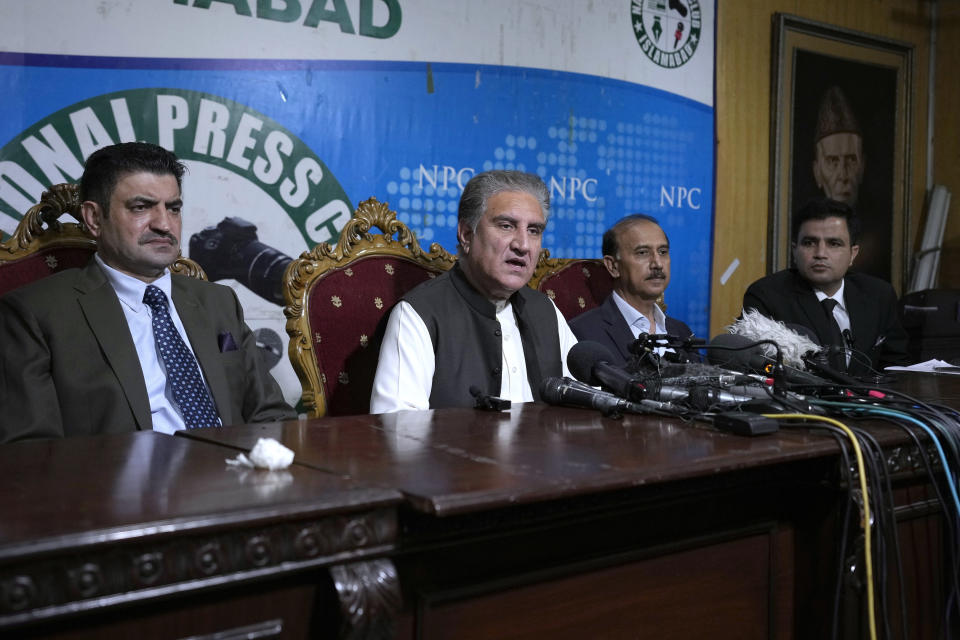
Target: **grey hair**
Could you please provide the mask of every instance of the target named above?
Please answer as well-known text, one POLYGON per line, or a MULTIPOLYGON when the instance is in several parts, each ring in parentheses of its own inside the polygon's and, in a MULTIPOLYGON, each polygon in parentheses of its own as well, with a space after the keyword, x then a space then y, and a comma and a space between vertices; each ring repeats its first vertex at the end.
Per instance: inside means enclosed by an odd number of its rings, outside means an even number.
POLYGON ((495 170, 477 174, 472 177, 464 188, 458 207, 458 219, 460 223, 466 222, 470 227, 475 232, 485 210, 488 199, 501 192, 516 191, 527 193, 538 200, 545 223, 549 217, 550 199, 549 192, 543 180, 534 174, 509 170, 495 170))

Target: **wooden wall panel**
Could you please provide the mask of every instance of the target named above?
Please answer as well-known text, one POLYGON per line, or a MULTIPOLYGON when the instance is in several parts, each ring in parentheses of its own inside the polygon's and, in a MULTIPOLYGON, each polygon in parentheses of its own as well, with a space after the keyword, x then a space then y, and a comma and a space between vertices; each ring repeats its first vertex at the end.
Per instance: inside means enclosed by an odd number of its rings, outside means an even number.
MULTIPOLYGON (((929 48, 928 3, 915 0, 815 0, 797 1, 775 0, 741 0, 718 3, 717 62, 717 163, 716 212, 712 292, 711 333, 717 333, 740 313, 743 292, 751 282, 766 274, 766 264, 770 162, 770 108, 772 17, 778 11, 834 25, 911 43, 915 45, 911 169, 911 242, 916 237, 924 205, 926 173, 927 91, 929 48), (719 282, 735 259, 740 263, 724 285, 719 282)), ((960 108, 960 89, 946 106, 938 99, 938 114, 960 108)), ((956 133, 945 147, 952 148, 952 165, 960 172, 956 133)), ((950 189, 960 196, 960 174, 950 189)), ((956 243, 960 250, 960 222, 956 223, 956 243)), ((960 51, 960 44, 952 44, 953 51, 960 51)))

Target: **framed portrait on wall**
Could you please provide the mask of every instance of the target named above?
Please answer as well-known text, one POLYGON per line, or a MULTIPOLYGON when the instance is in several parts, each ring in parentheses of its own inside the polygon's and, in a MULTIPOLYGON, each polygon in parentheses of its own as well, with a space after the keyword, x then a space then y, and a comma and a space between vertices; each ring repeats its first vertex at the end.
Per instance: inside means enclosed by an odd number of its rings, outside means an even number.
POLYGON ((859 251, 854 269, 888 280, 898 289, 903 287, 907 270, 910 182, 910 140, 913 46, 784 14, 774 14, 771 108, 771 165, 768 270, 772 272, 792 265, 792 214, 811 199, 827 197, 850 204, 860 222, 859 251))

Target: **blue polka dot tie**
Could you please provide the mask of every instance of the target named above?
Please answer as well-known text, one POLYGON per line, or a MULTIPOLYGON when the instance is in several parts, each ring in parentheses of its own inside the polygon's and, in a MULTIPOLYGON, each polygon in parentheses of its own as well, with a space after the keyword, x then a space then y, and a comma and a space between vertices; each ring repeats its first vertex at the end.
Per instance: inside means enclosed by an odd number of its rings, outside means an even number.
POLYGON ((218 424, 218 413, 201 377, 196 359, 181 337, 173 323, 168 310, 168 300, 162 290, 153 285, 147 285, 143 300, 152 310, 152 323, 155 339, 166 369, 167 377, 172 389, 174 397, 187 428, 211 427, 218 424))

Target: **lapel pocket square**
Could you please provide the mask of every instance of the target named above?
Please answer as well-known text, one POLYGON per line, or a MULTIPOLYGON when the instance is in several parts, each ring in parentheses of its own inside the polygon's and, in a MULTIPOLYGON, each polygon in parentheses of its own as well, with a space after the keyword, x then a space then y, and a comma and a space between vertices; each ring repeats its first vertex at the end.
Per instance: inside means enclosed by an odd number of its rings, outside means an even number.
POLYGON ((223 332, 218 335, 218 345, 221 353, 232 351, 236 351, 238 348, 236 343, 231 333, 229 332, 223 332))

